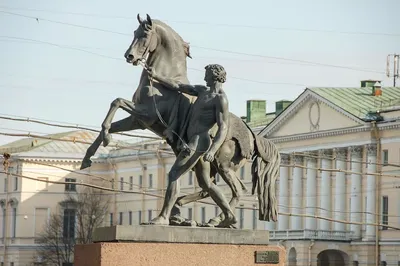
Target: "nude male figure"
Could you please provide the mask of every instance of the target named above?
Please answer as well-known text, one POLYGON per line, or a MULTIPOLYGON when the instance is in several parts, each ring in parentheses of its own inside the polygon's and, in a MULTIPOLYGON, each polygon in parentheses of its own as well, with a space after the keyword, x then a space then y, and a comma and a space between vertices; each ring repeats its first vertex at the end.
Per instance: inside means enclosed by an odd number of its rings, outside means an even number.
MULTIPOLYGON (((168 224, 171 210, 176 201, 179 191, 178 178, 194 167, 198 182, 201 188, 208 193, 214 201, 222 210, 224 220, 218 225, 222 227, 229 226, 237 222, 236 218, 230 206, 221 190, 211 181, 210 174, 210 164, 214 159, 216 153, 224 142, 228 131, 229 110, 227 97, 221 86, 226 81, 226 72, 222 66, 215 64, 210 64, 205 67, 206 70, 204 79, 207 86, 197 85, 179 84, 174 81, 167 78, 158 76, 154 70, 149 70, 150 76, 172 89, 184 92, 191 95, 197 96, 186 121, 186 135, 184 139, 188 140, 187 146, 181 150, 168 176, 169 180, 164 205, 160 215, 150 222, 154 224, 168 224), (213 142, 211 136, 214 136, 213 142)), ((170 128, 174 128, 171 124, 170 128)))

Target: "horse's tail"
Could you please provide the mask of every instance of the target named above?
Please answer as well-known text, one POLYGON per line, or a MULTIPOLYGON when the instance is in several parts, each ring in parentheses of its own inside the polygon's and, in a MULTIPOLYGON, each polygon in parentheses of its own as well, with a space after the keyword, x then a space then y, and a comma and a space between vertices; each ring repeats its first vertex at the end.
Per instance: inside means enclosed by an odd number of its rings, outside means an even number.
POLYGON ((253 186, 252 189, 253 196, 257 187, 259 206, 259 220, 266 221, 277 221, 277 204, 275 186, 276 181, 279 174, 280 160, 280 154, 276 146, 270 141, 262 137, 255 135, 256 152, 253 156, 253 161, 251 169, 253 186))

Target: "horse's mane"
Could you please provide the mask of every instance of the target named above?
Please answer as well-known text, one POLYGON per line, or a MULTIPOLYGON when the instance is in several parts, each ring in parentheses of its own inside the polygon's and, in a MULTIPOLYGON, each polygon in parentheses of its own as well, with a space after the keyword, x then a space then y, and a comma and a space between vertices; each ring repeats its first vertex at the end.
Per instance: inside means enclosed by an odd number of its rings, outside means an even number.
POLYGON ((187 57, 192 58, 190 54, 190 45, 189 43, 184 41, 182 37, 172 28, 167 24, 161 21, 156 19, 152 19, 153 24, 162 26, 162 27, 166 29, 176 36, 179 41, 180 41, 182 46, 183 46, 184 51, 187 57))

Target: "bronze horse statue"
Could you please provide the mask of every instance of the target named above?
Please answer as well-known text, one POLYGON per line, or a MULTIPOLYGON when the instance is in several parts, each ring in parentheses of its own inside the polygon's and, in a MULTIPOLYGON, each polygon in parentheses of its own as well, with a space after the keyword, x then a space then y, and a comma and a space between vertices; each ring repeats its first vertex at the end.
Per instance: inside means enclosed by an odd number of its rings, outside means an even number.
MULTIPOLYGON (((257 189, 259 204, 259 220, 268 221, 277 221, 277 203, 275 195, 275 182, 279 173, 280 155, 275 145, 266 139, 255 135, 245 122, 230 112, 228 134, 222 146, 215 156, 212 166, 210 175, 214 182, 217 172, 228 185, 232 191, 232 198, 229 204, 233 210, 237 205, 245 187, 236 174, 237 170, 245 164, 247 160, 252 159, 252 194, 257 189)), ((81 169, 91 166, 90 157, 94 155, 101 143, 106 147, 110 141, 110 134, 120 132, 141 129, 147 129, 162 137, 165 131, 172 116, 177 116, 178 121, 185 121, 185 117, 188 113, 195 97, 166 88, 160 83, 151 80, 147 70, 143 69, 137 89, 134 94, 131 101, 119 98, 113 101, 107 114, 102 124, 102 130, 97 138, 88 149, 82 162, 81 169), (115 113, 120 108, 131 114, 124 119, 111 123, 115 113), (178 111, 174 112, 174 107, 178 105, 178 111)), ((139 27, 135 30, 133 40, 124 56, 128 64, 136 66, 145 61, 146 67, 156 69, 157 73, 170 78, 179 83, 188 84, 186 57, 190 57, 189 46, 171 27, 161 21, 153 19, 148 15, 146 21, 138 16, 139 27)), ((179 206, 204 198, 209 197, 208 192, 203 192, 182 196, 175 201, 176 197, 166 197, 164 205, 173 200, 172 207, 162 213, 155 220, 155 224, 178 224, 184 220, 179 214, 179 206), (159 222, 162 215, 167 215, 159 222)), ((172 142, 166 139, 176 156, 179 152, 178 141, 184 130, 183 123, 179 123, 174 130, 175 134, 172 142)), ((208 222, 213 226, 218 226, 224 218, 222 213, 208 222)), ((166 195, 171 185, 170 171, 166 195)), ((196 171, 196 176, 202 172, 196 171)), ((180 176, 186 173, 179 173, 180 176)))

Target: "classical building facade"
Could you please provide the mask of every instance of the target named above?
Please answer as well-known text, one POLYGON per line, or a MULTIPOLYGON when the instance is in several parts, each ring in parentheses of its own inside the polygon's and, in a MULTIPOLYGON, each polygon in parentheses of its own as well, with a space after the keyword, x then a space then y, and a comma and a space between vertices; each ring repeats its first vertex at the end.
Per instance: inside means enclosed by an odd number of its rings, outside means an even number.
POLYGON ((274 142, 282 153, 282 157, 278 189, 280 213, 296 214, 292 216, 281 215, 277 224, 270 224, 271 238, 281 241, 281 245, 285 246, 288 253, 288 265, 377 265, 398 265, 400 258, 400 231, 390 227, 400 227, 400 96, 400 88, 381 88, 378 81, 362 81, 360 88, 308 88, 289 106, 259 133, 274 142), (384 225, 379 227, 375 226, 376 222, 384 225))
MULTIPOLYGON (((400 88, 380 88, 375 81, 364 81, 360 88, 308 88, 292 102, 286 101, 278 102, 275 112, 266 114, 263 101, 249 101, 247 117, 243 119, 251 125, 254 131, 276 143, 281 152, 282 160, 276 187, 280 214, 277 223, 259 221, 255 196, 250 194, 251 189, 250 162, 236 173, 250 191, 241 198, 240 205, 237 209, 238 228, 253 230, 270 230, 271 245, 279 245, 285 248, 287 255, 287 265, 375 265, 376 261, 381 265, 398 265, 400 258, 400 231, 392 229, 400 226, 400 88), (377 228, 376 223, 384 225, 377 228)), ((10 170, 21 176, 9 176, 6 182, 0 182, 0 202, 3 209, 8 203, 7 226, 4 225, 4 211, 0 220, 2 245, 6 244, 6 252, 0 255, 1 262, 7 256, 8 265, 28 265, 39 264, 40 260, 35 254, 37 236, 51 213, 60 208, 58 203, 69 193, 78 193, 79 182, 91 183, 113 190, 108 194, 111 198, 110 212, 104 222, 104 226, 117 224, 134 225, 149 221, 157 215, 162 206, 168 172, 175 159, 167 145, 162 140, 149 140, 134 144, 121 141, 117 147, 101 148, 94 158, 92 167, 81 171, 79 167, 88 145, 78 143, 73 140, 93 141, 96 135, 92 133, 76 131, 50 136, 54 140, 43 140, 30 138, 5 145, 0 149, 11 153, 10 170), (71 186, 47 183, 42 181, 76 182, 78 186, 71 186), (8 184, 6 192, 3 184, 8 184)), ((182 216, 204 222, 219 214, 219 210, 210 199, 182 206, 182 216)), ((194 172, 189 172, 180 178, 181 194, 189 194, 199 190, 194 172)), ((217 182, 230 198, 229 187, 217 176, 217 182)), ((0 178, 6 180, 3 173, 0 178)))

